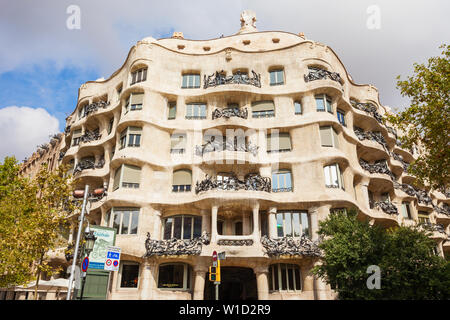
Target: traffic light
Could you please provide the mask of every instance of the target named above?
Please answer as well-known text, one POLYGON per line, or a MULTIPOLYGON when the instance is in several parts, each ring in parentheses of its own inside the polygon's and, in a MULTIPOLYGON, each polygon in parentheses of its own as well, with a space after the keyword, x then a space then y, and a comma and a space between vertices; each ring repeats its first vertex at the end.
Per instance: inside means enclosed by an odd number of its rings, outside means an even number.
POLYGON ((219 265, 216 267, 210 266, 209 269, 209 281, 218 282, 222 281, 221 280, 220 275, 220 265, 219 265))

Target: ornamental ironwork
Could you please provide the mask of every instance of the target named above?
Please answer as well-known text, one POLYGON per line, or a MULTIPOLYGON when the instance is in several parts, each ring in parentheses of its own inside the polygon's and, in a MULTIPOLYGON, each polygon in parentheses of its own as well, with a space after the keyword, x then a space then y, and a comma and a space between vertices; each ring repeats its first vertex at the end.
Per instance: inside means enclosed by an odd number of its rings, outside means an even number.
POLYGON ((421 227, 423 227, 423 229, 428 230, 433 232, 435 231, 441 233, 446 234, 444 225, 442 224, 435 224, 428 222, 423 222, 418 225, 421 227))
POLYGON ((404 161, 402 156, 394 152, 392 152, 391 155, 394 159, 402 163, 403 168, 404 172, 407 172, 409 165, 410 164, 404 161))
POLYGON ((223 70, 220 72, 216 72, 209 76, 204 75, 204 89, 211 87, 215 87, 220 85, 231 84, 244 84, 251 85, 255 86, 259 88, 261 87, 260 74, 258 74, 252 70, 253 77, 249 77, 249 75, 245 73, 242 73, 239 71, 232 75, 227 77, 223 70))
POLYGON ((256 156, 259 148, 259 146, 252 145, 251 143, 239 143, 239 139, 225 139, 217 141, 212 135, 211 140, 200 146, 195 146, 195 154, 202 157, 205 153, 219 151, 235 151, 250 152, 254 156, 256 156))
POLYGON ((208 233, 204 231, 201 236, 192 239, 186 240, 173 238, 165 240, 155 240, 151 239, 150 233, 147 233, 147 238, 145 244, 146 253, 144 257, 158 256, 173 255, 200 255, 202 249, 202 245, 207 245, 210 241, 208 233))
POLYGON ((58 161, 61 161, 64 157, 66 153, 67 149, 66 151, 60 151, 58 161))
POLYGON ((433 205, 434 210, 440 214, 444 214, 445 215, 450 216, 450 206, 443 202, 442 207, 436 206, 438 205, 433 205))
POLYGON ((371 103, 365 103, 357 102, 353 100, 350 100, 351 105, 355 108, 359 110, 363 111, 372 115, 376 120, 378 122, 381 124, 384 124, 382 115, 377 111, 377 107, 371 103))
POLYGON ((109 100, 108 102, 101 100, 97 102, 94 102, 86 106, 84 110, 84 116, 86 116, 96 111, 101 108, 105 108, 109 106, 110 104, 109 100))
POLYGON ((399 189, 411 196, 415 196, 418 200, 419 203, 423 203, 427 205, 433 205, 431 197, 428 195, 426 191, 417 189, 412 186, 408 184, 401 184, 397 182, 394 181, 394 188, 399 189))
POLYGON ((100 139, 102 135, 99 133, 99 129, 97 129, 93 131, 86 130, 86 132, 81 136, 80 141, 84 143, 86 143, 92 141, 98 140, 100 139))
POLYGON ((358 127, 355 126, 354 129, 355 134, 360 141, 367 140, 371 140, 376 142, 380 144, 384 149, 384 150, 388 151, 388 146, 381 132, 377 131, 376 132, 372 131, 368 131, 366 132, 362 129, 358 127))
POLYGON ((388 201, 375 201, 371 203, 371 204, 373 208, 379 208, 383 211, 388 214, 398 214, 398 211, 396 206, 392 203, 388 201))
POLYGON ((252 246, 253 244, 253 240, 249 239, 242 239, 240 240, 236 239, 220 239, 222 240, 218 240, 217 244, 219 245, 228 246, 252 246))
POLYGON ((234 173, 225 179, 217 180, 218 179, 207 175, 205 179, 200 182, 197 181, 195 191, 197 195, 200 192, 217 189, 220 190, 242 190, 240 189, 255 191, 260 191, 271 192, 271 179, 268 177, 263 177, 258 174, 253 173, 247 175, 243 180, 239 180, 234 173))
POLYGON ((223 117, 227 119, 231 118, 232 117, 239 117, 243 119, 247 119, 248 117, 248 112, 247 108, 229 107, 221 109, 220 108, 216 108, 212 113, 212 120, 223 117))
POLYGON ((71 125, 68 125, 64 130, 64 132, 65 134, 69 134, 70 133, 71 125))
POLYGON ((327 70, 316 68, 309 68, 309 72, 306 76, 305 74, 304 77, 305 82, 308 82, 316 80, 324 79, 328 78, 341 84, 342 84, 342 80, 339 74, 335 72, 331 72, 327 70))
POLYGON ((76 167, 74 169, 73 173, 74 175, 77 173, 87 169, 94 169, 95 167, 95 163, 93 160, 89 159, 84 159, 77 163, 76 167))
POLYGON ((363 159, 362 158, 358 160, 360 164, 363 169, 370 172, 371 173, 375 173, 386 174, 390 176, 391 180, 395 181, 395 176, 388 168, 386 160, 383 159, 375 161, 375 163, 374 164, 370 164, 363 159))
POLYGON ((272 257, 275 256, 285 255, 298 256, 302 256, 319 257, 323 256, 322 252, 319 247, 319 240, 313 241, 304 234, 300 239, 296 239, 292 237, 286 237, 274 239, 271 239, 265 235, 261 237, 261 242, 266 251, 267 255, 272 257))

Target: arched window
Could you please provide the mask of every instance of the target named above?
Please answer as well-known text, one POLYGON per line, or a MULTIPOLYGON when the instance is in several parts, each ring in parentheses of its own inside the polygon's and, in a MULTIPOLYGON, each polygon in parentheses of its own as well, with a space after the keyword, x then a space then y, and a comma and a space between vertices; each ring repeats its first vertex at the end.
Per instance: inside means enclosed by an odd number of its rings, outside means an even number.
POLYGON ((147 67, 143 67, 131 73, 131 81, 130 85, 132 85, 136 83, 145 81, 146 79, 147 71, 147 67))
POLYGON ((175 192, 190 192, 191 190, 192 178, 192 174, 190 170, 188 169, 181 169, 173 172, 173 186, 172 191, 175 192))
POLYGON ((192 271, 190 265, 182 263, 173 263, 169 264, 163 264, 159 266, 158 279, 158 288, 165 289, 189 290, 191 287, 191 277, 192 271))
POLYGON ((299 266, 294 264, 287 264, 281 263, 279 264, 274 264, 270 265, 269 270, 269 290, 274 291, 301 291, 301 274, 299 266))
POLYGON ((172 239, 172 238, 188 240, 200 237, 201 235, 202 219, 200 216, 184 215, 177 215, 168 217, 163 220, 163 236, 164 240, 172 239))

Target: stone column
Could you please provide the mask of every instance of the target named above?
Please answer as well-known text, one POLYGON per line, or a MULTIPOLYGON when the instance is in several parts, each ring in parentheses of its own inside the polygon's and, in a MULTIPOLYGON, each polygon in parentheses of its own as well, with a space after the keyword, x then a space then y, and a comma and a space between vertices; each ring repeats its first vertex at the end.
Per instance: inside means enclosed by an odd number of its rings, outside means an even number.
POLYGON ((254 268, 254 271, 256 275, 257 284, 257 288, 258 300, 268 300, 269 298, 269 294, 268 273, 268 267, 266 266, 259 266, 254 268))
POLYGON ((211 243, 217 244, 217 220, 218 206, 212 206, 211 213, 211 243))
POLYGON ((155 239, 162 239, 161 234, 161 228, 162 230, 161 223, 161 211, 154 209, 153 212, 153 233, 152 238, 155 239))
POLYGON ((311 272, 312 265, 304 265, 306 266, 301 266, 302 289, 303 292, 308 293, 308 296, 312 299, 314 299, 314 277, 312 273, 311 272))
POLYGON ((243 235, 247 235, 251 234, 250 227, 250 225, 249 214, 244 212, 242 215, 242 223, 243 235))
POLYGON ((146 259, 142 265, 140 284, 140 300, 150 300, 152 297, 151 283, 152 281, 152 274, 151 270, 152 268, 152 264, 146 259))
POLYGON ((361 185, 362 197, 362 204, 368 209, 370 209, 369 199, 368 186, 370 181, 368 180, 363 179, 363 181, 359 184, 361 185))
POLYGON ((195 266, 194 269, 194 273, 195 277, 194 281, 193 300, 204 300, 204 290, 206 278, 207 269, 203 266, 195 266))
POLYGON ((259 217, 259 203, 255 203, 252 209, 253 213, 253 230, 252 234, 255 242, 259 242, 260 240, 260 236, 259 217))
POLYGON ((210 236, 211 234, 211 227, 209 223, 209 216, 207 210, 201 210, 202 222, 202 233, 205 232, 207 232, 210 236))
POLYGON ((269 238, 273 239, 277 237, 277 231, 276 220, 277 208, 275 207, 270 207, 268 213, 268 232, 269 238))
MULTIPOLYGON (((321 279, 315 276, 314 277, 314 296, 315 300, 327 300, 327 292, 326 283, 321 279)), ((318 265, 319 262, 317 262, 313 265, 318 265)))
POLYGON ((309 217, 310 215, 311 231, 311 238, 313 241, 318 239, 318 207, 311 207, 308 211, 309 217))

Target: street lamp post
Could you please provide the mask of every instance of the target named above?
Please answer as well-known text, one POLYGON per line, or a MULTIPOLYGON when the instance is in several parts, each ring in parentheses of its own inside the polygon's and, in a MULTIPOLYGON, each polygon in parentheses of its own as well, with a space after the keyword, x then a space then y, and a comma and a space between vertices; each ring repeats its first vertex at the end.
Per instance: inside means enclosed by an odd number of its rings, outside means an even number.
MULTIPOLYGON (((84 250, 86 254, 86 255, 88 258, 93 249, 95 242, 97 238, 94 235, 94 231, 90 230, 89 225, 85 230, 85 240, 86 242, 84 246, 84 250)), ((80 300, 82 300, 83 296, 84 288, 86 280, 86 274, 84 274, 83 279, 81 292, 80 296, 80 300)))

